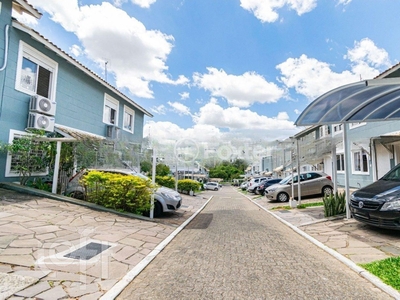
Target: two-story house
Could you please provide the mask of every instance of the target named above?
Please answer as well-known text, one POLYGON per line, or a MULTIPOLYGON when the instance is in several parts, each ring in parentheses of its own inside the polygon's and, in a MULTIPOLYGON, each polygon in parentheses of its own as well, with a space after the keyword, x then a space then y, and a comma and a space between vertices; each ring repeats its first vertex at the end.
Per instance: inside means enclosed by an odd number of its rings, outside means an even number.
MULTIPOLYGON (((12 17, 12 12, 23 12, 39 19, 41 14, 25 0, 0 0, 0 31, 4 33, 0 35, 0 143, 10 143, 16 138, 27 133, 27 129, 40 129, 45 131, 48 138, 58 143, 78 141, 82 139, 102 140, 108 144, 112 150, 121 154, 120 147, 122 142, 124 151, 129 150, 134 151, 135 147, 142 142, 144 121, 145 116, 152 117, 150 113, 131 99, 73 58, 39 33, 23 24, 12 17)), ((13 156, 6 153, 0 153, 0 181, 17 181, 18 173, 13 168, 13 156)))

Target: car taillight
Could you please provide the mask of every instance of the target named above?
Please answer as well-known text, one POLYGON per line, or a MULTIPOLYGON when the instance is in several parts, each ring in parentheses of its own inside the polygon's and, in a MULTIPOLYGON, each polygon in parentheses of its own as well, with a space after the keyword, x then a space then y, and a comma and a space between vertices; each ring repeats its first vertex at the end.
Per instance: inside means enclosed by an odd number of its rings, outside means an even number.
POLYGON ((332 180, 331 176, 327 175, 329 176, 326 176, 327 179, 332 180))

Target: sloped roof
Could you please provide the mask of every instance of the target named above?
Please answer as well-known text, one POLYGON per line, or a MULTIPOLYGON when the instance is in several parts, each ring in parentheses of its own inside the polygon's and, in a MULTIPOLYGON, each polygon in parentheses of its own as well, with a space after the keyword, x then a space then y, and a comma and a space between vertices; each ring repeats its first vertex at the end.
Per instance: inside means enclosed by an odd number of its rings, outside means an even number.
POLYGON ((29 27, 14 19, 12 24, 14 28, 18 29, 30 35, 34 39, 41 43, 59 56, 65 59, 69 63, 73 65, 80 70, 100 83, 108 89, 112 91, 119 96, 130 103, 136 108, 142 112, 149 117, 153 117, 153 115, 131 99, 116 88, 103 79, 91 70, 79 62, 57 46, 51 42, 43 36, 38 32, 29 27))
POLYGON ((16 11, 21 14, 24 13, 26 13, 38 19, 40 19, 42 15, 42 14, 31 5, 25 0, 13 0, 12 3, 12 9, 16 11))
POLYGON ((352 123, 378 121, 393 120, 400 120, 400 78, 391 78, 389 79, 377 79, 357 82, 339 87, 328 92, 313 101, 301 114, 295 122, 295 126, 300 126, 319 125, 341 123, 352 123))

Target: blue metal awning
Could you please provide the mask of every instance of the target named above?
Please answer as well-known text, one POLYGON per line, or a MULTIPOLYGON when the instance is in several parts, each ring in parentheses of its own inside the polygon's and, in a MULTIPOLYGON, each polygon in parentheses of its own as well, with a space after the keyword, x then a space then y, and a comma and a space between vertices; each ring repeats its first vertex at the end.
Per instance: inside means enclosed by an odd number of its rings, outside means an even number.
POLYGON ((391 78, 389 79, 377 79, 357 82, 339 87, 330 91, 314 100, 301 114, 295 122, 295 126, 303 126, 333 124, 338 123, 354 123, 363 122, 380 121, 400 119, 400 78, 391 78))

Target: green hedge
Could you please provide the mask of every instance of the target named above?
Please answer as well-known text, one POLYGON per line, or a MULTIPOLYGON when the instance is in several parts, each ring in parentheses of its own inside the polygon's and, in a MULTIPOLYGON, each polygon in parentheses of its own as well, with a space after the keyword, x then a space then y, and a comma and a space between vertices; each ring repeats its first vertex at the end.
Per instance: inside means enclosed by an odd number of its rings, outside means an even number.
POLYGON ((173 189, 175 189, 175 182, 176 182, 174 177, 168 176, 156 176, 155 181, 158 185, 166 187, 173 189))
POLYGON ((189 179, 184 179, 182 180, 178 180, 178 189, 180 192, 189 194, 190 190, 191 191, 195 192, 200 190, 201 186, 201 185, 198 181, 189 179))
POLYGON ((85 188, 87 201, 120 211, 131 212, 131 213, 140 214, 150 210, 151 204, 151 195, 154 190, 150 180, 146 180, 136 176, 123 175, 97 171, 90 171, 87 175, 83 176, 81 182, 85 188))

